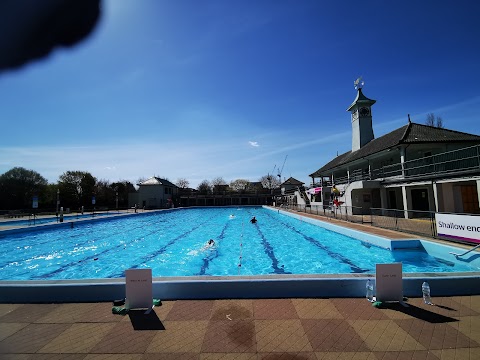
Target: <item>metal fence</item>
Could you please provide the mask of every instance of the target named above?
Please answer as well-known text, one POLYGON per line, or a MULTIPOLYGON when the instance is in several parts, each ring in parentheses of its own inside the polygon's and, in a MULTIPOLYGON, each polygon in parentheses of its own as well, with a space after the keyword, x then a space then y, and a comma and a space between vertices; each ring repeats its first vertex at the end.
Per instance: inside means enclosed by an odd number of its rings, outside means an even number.
POLYGON ((329 218, 343 220, 352 222, 357 223, 371 223, 371 218, 369 210, 361 207, 347 206, 336 207, 334 206, 312 205, 307 205, 291 204, 289 205, 285 204, 279 207, 299 212, 306 213, 329 218))
POLYGON ((405 210, 377 208, 370 208, 371 216, 371 222, 373 226, 399 231, 411 233, 431 237, 436 237, 435 212, 429 211, 405 210))
POLYGON ((331 219, 343 220, 355 223, 370 224, 377 227, 420 235, 428 237, 437 237, 435 221, 435 212, 427 211, 405 210, 378 208, 366 208, 350 206, 331 207, 331 206, 326 207, 319 205, 313 205, 309 206, 303 205, 284 205, 280 207, 290 210, 325 217, 331 219))

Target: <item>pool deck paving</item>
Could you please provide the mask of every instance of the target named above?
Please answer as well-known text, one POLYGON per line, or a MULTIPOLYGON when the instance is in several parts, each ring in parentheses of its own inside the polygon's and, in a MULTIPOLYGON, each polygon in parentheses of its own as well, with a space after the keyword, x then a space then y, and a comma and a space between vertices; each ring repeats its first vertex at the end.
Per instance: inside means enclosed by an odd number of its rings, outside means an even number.
POLYGON ((200 300, 165 301, 148 315, 142 310, 131 311, 125 316, 111 314, 112 303, 20 304, 0 304, 0 359, 252 359, 469 359, 480 359, 480 296, 434 298, 435 306, 425 305, 420 298, 408 299, 409 307, 391 303, 383 308, 376 308, 364 298, 200 300))
MULTIPOLYGON (((363 298, 302 298, 268 299, 192 300, 164 301, 147 315, 143 310, 132 310, 125 316, 112 314, 112 303, 4 304, 0 304, 0 359, 126 359, 263 359, 267 360, 312 359, 389 359, 480 359, 480 295, 433 298, 434 306, 424 304, 421 298, 411 298, 406 301, 408 308, 394 302, 377 308, 363 298)), ((343 221, 320 219, 333 223, 393 239, 412 239, 418 236, 343 221)))

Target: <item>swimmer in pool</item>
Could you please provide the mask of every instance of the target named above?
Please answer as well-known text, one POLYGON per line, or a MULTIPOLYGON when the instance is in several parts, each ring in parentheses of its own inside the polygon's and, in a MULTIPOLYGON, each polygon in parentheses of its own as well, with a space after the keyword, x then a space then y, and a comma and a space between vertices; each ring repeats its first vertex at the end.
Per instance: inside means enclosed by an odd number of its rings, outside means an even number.
POLYGON ((215 246, 215 241, 212 239, 211 239, 202 247, 201 251, 205 251, 209 249, 213 249, 215 246))
POLYGON ((250 221, 252 224, 255 224, 257 221, 256 217, 254 215, 250 221))

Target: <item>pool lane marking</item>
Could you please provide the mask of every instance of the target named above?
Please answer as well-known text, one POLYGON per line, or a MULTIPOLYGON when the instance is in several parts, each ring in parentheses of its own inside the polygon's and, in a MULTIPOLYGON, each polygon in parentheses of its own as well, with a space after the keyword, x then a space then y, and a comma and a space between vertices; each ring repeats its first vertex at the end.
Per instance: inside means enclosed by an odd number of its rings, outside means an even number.
MULTIPOLYGON (((210 253, 207 257, 203 258, 203 263, 200 270, 196 275, 209 275, 205 273, 208 269, 209 265, 213 260, 219 256, 217 245, 216 244, 214 249, 209 249, 210 253)), ((228 221, 223 228, 219 236, 218 235, 218 240, 223 240, 225 236, 226 229, 227 229, 231 222, 229 221, 228 221)))
POLYGON ((329 248, 322 244, 317 240, 312 237, 306 235, 302 233, 292 226, 278 219, 272 217, 271 214, 266 214, 271 218, 276 220, 288 228, 289 228, 306 239, 308 241, 326 252, 331 257, 350 266, 351 270, 355 273, 364 273, 370 271, 369 269, 363 269, 359 267, 355 264, 349 259, 340 254, 330 250, 329 248))
MULTIPOLYGON (((273 271, 276 274, 291 274, 291 272, 285 271, 283 264, 281 267, 278 266, 279 262, 275 255, 274 249, 273 248, 266 238, 263 233, 260 229, 258 225, 258 220, 257 223, 252 224, 256 229, 262 240, 262 244, 264 248, 264 251, 269 258, 271 259, 273 271)), ((252 215, 250 211, 248 211, 249 215, 252 215)))
MULTIPOLYGON (((56 274, 76 265, 80 262, 90 260, 94 260, 100 256, 105 254, 116 249, 123 247, 127 244, 130 244, 137 241, 147 237, 155 233, 165 230, 164 228, 160 228, 149 233, 141 235, 142 236, 132 240, 130 242, 126 242, 113 247, 108 248, 101 252, 87 257, 82 260, 63 265, 59 268, 49 273, 40 276, 39 279, 49 278, 56 274)), ((179 238, 185 235, 199 227, 211 220, 207 220, 206 222, 202 223, 194 229, 190 230, 183 235, 181 235, 173 240, 163 247, 163 252, 167 247, 175 242, 179 238)), ((120 274, 111 274, 108 276, 104 276, 107 278, 115 278, 124 276, 124 271, 120 274)), ((128 268, 138 268, 140 265, 135 265, 128 268)))
MULTIPOLYGON (((102 236, 97 238, 91 238, 81 243, 71 244, 75 247, 79 247, 84 246, 93 242, 100 241, 107 239, 122 233, 126 233, 124 229, 117 232, 110 234, 106 236, 102 236)), ((52 252, 45 254, 45 253, 35 256, 34 258, 30 257, 26 259, 16 260, 10 260, 10 261, 0 265, 0 269, 7 267, 13 263, 20 263, 35 260, 35 259, 43 256, 45 257, 49 256, 52 252)), ((38 242, 31 245, 32 249, 38 245, 39 246, 47 244, 53 241, 60 241, 60 239, 56 238, 42 242, 38 242)), ((144 220, 140 225, 133 228, 129 228, 128 231, 134 231, 146 225, 144 220)), ((44 230, 34 232, 36 233, 49 232, 54 231, 60 229, 46 229, 44 230)), ((74 234, 70 236, 69 235, 68 239, 72 239, 81 236, 85 234, 74 234)), ((60 230, 71 231, 71 228, 63 228, 60 230)), ((20 237, 14 241, 20 241, 23 239, 20 237)), ((62 251, 63 247, 60 247, 58 251, 62 251)), ((87 225, 86 223, 81 225, 87 225)), ((22 236, 26 234, 24 232, 22 236)), ((90 225, 91 223, 87 224, 90 225)))
MULTIPOLYGON (((145 263, 151 260, 164 253, 168 247, 172 245, 177 241, 201 227, 213 220, 217 215, 215 215, 210 218, 204 222, 199 224, 199 225, 194 227, 170 241, 159 249, 147 255, 142 257, 143 263, 145 263)), ((133 269, 137 268, 141 265, 135 265, 129 268, 133 269)))

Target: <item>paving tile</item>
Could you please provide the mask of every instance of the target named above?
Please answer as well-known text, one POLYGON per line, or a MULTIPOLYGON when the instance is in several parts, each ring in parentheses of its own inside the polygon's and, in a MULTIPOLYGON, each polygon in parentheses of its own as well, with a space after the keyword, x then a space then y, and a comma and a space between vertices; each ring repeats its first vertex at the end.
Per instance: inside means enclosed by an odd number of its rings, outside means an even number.
POLYGON ((211 320, 238 320, 253 319, 253 300, 216 300, 214 303, 212 315, 211 320))
POLYGON ((259 299, 257 300, 253 300, 254 316, 255 319, 273 319, 277 320, 284 319, 298 319, 298 315, 292 302, 291 299, 259 299))
POLYGON ((29 360, 34 355, 30 354, 2 354, 1 360, 29 360))
POLYGON ((76 323, 62 333, 38 351, 40 353, 88 353, 96 344, 100 342, 105 335, 110 332, 115 325, 114 323, 76 323))
POLYGON ((28 323, 0 323, 0 341, 1 341, 8 337, 27 326, 28 326, 28 323))
POLYGON ((257 353, 200 353, 199 356, 200 360, 258 360, 259 356, 257 353))
POLYGON ((470 296, 460 296, 452 297, 453 300, 479 313, 480 313, 480 295, 472 296, 474 295, 470 296))
POLYGON ((182 320, 186 321, 191 320, 209 320, 211 316, 214 303, 214 300, 177 300, 169 312, 165 319, 169 321, 177 321, 182 320))
POLYGON ((165 330, 156 332, 154 337, 146 350, 146 353, 199 353, 201 349, 208 323, 206 320, 196 321, 180 321, 164 321, 165 330))
POLYGON ((331 299, 332 302, 341 315, 346 319, 353 320, 385 320, 389 318, 379 309, 372 306, 372 304, 363 298, 346 298, 344 299, 331 299))
POLYGON ((403 351, 399 352, 395 351, 381 352, 373 352, 378 360, 436 360, 440 359, 431 351, 403 351))
POLYGON ((469 316, 480 315, 480 313, 461 303, 456 301, 454 297, 438 297, 436 298, 432 298, 433 303, 434 301, 435 306, 425 304, 422 298, 415 298, 409 299, 409 303, 417 307, 437 314, 442 316, 449 317, 456 317, 469 316))
POLYGON ((370 352, 315 352, 317 360, 378 360, 374 353, 370 352))
POLYGON ((2 322, 2 316, 3 316, 24 305, 20 304, 0 304, 0 322, 2 322))
POLYGON ((86 354, 41 354, 35 353, 37 354, 32 354, 29 358, 29 360, 82 360, 85 358, 86 354))
POLYGON ((314 351, 319 352, 331 351, 332 352, 339 352, 343 351, 348 352, 369 352, 370 350, 359 335, 356 333, 354 329, 346 320, 336 319, 305 319, 301 321, 305 332, 314 351))
POLYGON ((337 309, 332 302, 328 299, 292 299, 292 302, 300 319, 343 319, 343 316, 339 313, 337 309))
POLYGON ((154 330, 144 330, 140 331, 134 329, 131 323, 124 322, 120 322, 115 324, 113 328, 105 335, 102 340, 93 347, 90 351, 92 353, 112 353, 116 354, 121 353, 128 353, 132 354, 145 352, 146 349, 155 335, 156 331, 154 330))
POLYGON ((417 319, 413 319, 409 320, 392 320, 427 349, 443 349, 454 348, 475 347, 479 347, 478 343, 463 334, 453 327, 446 323, 432 323, 417 319))
POLYGON ((365 343, 371 351, 387 351, 392 352, 426 350, 423 346, 391 320, 356 320, 354 321, 348 321, 365 343))
POLYGON ((256 352, 256 339, 255 324, 253 319, 249 319, 247 320, 222 320, 210 321, 207 328, 203 342, 201 352, 214 353, 219 352, 223 353, 240 352, 256 352))
POLYGON ((258 359, 261 360, 317 360, 315 353, 311 352, 285 352, 281 353, 262 353, 258 354, 258 359))
POLYGON ((151 353, 149 354, 144 354, 141 360, 159 360, 157 359, 166 360, 200 360, 200 354, 198 353, 151 353))
POLYGON ((141 354, 89 354, 85 356, 84 360, 143 360, 143 355, 141 354))
POLYGON ((169 313, 175 304, 177 302, 173 301, 162 301, 160 306, 156 306, 153 308, 155 312, 160 320, 165 320, 167 317, 169 313))
POLYGON ((256 339, 257 345, 257 350, 259 353, 266 352, 310 352, 313 350, 311 345, 299 319, 295 320, 255 320, 256 339))
POLYGON ((456 329, 466 336, 473 340, 480 345, 480 316, 469 316, 465 317, 458 318, 458 322, 454 323, 449 323, 449 325, 456 329))
POLYGON ((66 324, 29 324, 29 325, 18 331, 0 342, 0 353, 33 353, 37 351, 70 327, 72 325, 66 324))
POLYGON ((438 359, 443 360, 476 360, 480 359, 480 348, 457 348, 459 349, 454 349, 432 350, 432 351, 437 357, 438 359))
POLYGON ((112 303, 68 303, 66 304, 60 304, 54 309, 45 315, 37 319, 34 323, 64 323, 87 322, 117 322, 121 320, 119 316, 112 314, 112 303))
POLYGON ((55 309, 60 305, 57 304, 25 304, 18 307, 4 315, 0 319, 0 321, 4 323, 9 322, 22 323, 33 323, 38 319, 44 316, 55 309))

